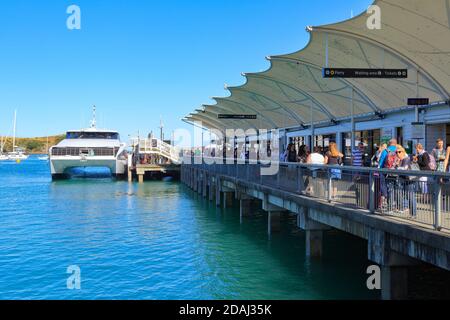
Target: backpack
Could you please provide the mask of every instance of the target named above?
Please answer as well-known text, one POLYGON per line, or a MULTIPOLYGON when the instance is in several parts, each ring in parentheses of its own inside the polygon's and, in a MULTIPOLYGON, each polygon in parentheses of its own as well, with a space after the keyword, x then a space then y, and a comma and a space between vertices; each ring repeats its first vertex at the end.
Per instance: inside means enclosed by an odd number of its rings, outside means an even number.
POLYGON ((393 151, 386 150, 387 153, 388 151, 388 154, 385 160, 384 164, 384 168, 389 169, 394 169, 398 158, 397 155, 396 151, 393 152, 393 151))
POLYGON ((428 154, 429 156, 429 169, 432 171, 436 171, 437 167, 436 159, 434 155, 432 154, 434 153, 428 154))

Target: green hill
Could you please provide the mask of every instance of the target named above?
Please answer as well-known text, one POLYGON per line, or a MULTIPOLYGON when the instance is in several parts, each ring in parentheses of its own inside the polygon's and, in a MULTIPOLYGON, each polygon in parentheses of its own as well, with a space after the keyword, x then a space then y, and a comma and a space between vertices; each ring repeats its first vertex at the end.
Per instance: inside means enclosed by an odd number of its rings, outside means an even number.
MULTIPOLYGON (((24 149, 27 153, 36 154, 44 154, 48 153, 47 146, 47 137, 36 137, 32 138, 16 138, 16 146, 24 149)), ((65 134, 60 134, 62 135, 48 136, 48 143, 49 147, 57 144, 65 138, 65 134)), ((6 140, 4 148, 4 152, 8 152, 12 150, 12 137, 6 137, 6 140)))

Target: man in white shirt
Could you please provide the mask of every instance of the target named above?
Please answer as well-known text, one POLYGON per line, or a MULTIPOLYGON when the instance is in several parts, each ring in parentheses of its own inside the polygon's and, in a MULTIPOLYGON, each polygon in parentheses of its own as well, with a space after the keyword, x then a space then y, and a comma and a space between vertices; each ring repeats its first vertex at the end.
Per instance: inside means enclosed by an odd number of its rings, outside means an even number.
MULTIPOLYGON (((320 152, 320 148, 316 146, 315 148, 314 146, 314 152, 309 155, 307 159, 307 164, 320 165, 325 165, 327 161, 326 157, 323 156, 320 152)), ((309 195, 314 196, 314 188, 313 184, 314 182, 309 179, 308 180, 308 186, 306 189, 306 194, 309 195)), ((311 168, 311 173, 312 179, 316 179, 320 168, 311 168)), ((318 194, 315 196, 320 196, 323 192, 324 190, 318 190, 318 194)), ((319 189, 320 189, 321 184, 320 186, 319 184, 319 189)))

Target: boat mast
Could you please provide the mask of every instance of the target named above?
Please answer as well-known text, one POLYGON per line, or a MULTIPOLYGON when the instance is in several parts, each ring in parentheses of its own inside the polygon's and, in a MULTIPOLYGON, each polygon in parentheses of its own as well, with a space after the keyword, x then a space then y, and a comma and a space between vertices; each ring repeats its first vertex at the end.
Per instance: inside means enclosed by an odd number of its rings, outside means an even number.
POLYGON ((96 107, 94 104, 93 109, 93 117, 91 123, 91 128, 95 129, 96 127, 96 107))
POLYGON ((162 116, 160 116, 160 137, 161 141, 164 141, 164 135, 163 131, 164 127, 162 120, 162 116))
POLYGON ((12 151, 13 153, 15 152, 15 148, 16 132, 16 126, 17 114, 17 110, 14 111, 14 115, 13 132, 13 140, 12 151))

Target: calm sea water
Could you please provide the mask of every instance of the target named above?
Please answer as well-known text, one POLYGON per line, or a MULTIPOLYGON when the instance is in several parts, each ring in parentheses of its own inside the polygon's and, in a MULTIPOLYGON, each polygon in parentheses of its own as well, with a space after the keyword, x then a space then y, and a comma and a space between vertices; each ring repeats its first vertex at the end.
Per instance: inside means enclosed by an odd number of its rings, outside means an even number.
POLYGON ((238 209, 222 210, 200 198, 178 182, 148 182, 141 186, 107 179, 76 179, 52 183, 47 162, 31 159, 20 164, 0 162, 0 299, 377 299, 379 294, 367 291, 365 270, 370 263, 366 257, 366 244, 361 240, 338 233, 327 234, 325 238, 325 257, 319 261, 306 259, 304 234, 295 227, 295 219, 287 217, 282 221, 282 231, 269 239, 266 233, 266 219, 262 213, 241 223, 238 209), (67 268, 73 264, 81 268, 81 290, 67 290, 67 268))

